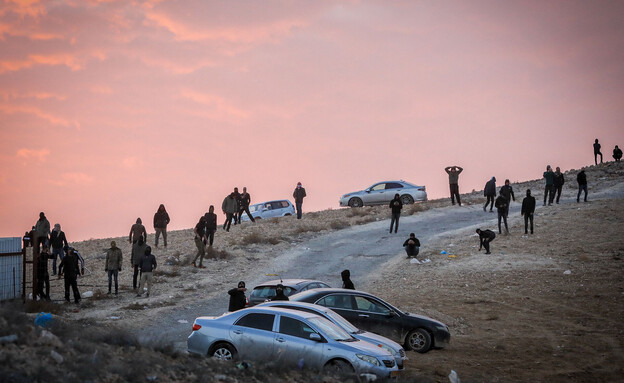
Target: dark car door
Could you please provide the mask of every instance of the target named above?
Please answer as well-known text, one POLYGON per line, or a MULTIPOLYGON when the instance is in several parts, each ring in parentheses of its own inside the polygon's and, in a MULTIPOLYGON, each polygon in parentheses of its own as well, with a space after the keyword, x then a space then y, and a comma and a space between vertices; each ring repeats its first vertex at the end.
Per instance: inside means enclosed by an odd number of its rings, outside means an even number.
POLYGON ((355 295, 354 298, 355 308, 353 316, 354 318, 351 323, 360 328, 389 338, 401 343, 402 323, 399 314, 395 312, 381 301, 371 297, 355 295))
POLYGON ((346 319, 350 322, 354 324, 354 320, 356 319, 357 313, 354 309, 355 303, 352 294, 331 294, 322 298, 314 303, 330 308, 346 319))

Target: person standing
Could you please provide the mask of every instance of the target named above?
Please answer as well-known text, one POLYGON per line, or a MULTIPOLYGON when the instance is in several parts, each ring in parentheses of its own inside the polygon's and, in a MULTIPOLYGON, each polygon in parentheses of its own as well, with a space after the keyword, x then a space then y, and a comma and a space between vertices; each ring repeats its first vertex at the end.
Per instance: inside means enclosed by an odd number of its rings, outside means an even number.
POLYGON ((222 210, 226 217, 226 221, 224 222, 223 229, 229 232, 232 220, 234 216, 238 211, 238 203, 235 197, 235 193, 233 191, 230 195, 225 198, 222 204, 222 210))
POLYGON ((147 297, 149 297, 152 284, 153 280, 153 271, 157 268, 157 264, 155 256, 151 252, 151 247, 147 246, 144 254, 141 258, 140 262, 141 276, 137 297, 142 296, 144 287, 147 285, 147 297))
POLYGON ((245 286, 245 281, 240 281, 237 288, 234 288, 228 291, 229 296, 230 295, 228 311, 233 312, 245 308, 247 302, 245 294, 247 290, 245 286))
POLYGON ((142 238, 144 243, 147 243, 147 235, 146 230, 142 222, 141 218, 137 218, 136 223, 132 225, 129 236, 129 242, 133 244, 137 242, 140 238, 142 238))
POLYGON ((293 197, 295 200, 296 209, 297 213, 297 219, 301 219, 302 217, 302 209, 303 199, 307 196, 305 188, 302 187, 302 183, 298 182, 296 187, 293 193, 293 197))
POLYGON ((507 220, 509 204, 508 201, 502 193, 502 190, 500 194, 497 198, 495 202, 495 207, 497 208, 498 220, 498 226, 499 234, 502 234, 501 229, 501 218, 504 222, 505 227, 506 231, 506 234, 509 234, 507 220))
POLYGON ((577 200, 577 204, 578 202, 579 204, 580 200, 581 191, 584 191, 584 202, 587 202, 587 197, 588 191, 587 184, 587 180, 586 175, 584 167, 578 174, 577 177, 578 189, 577 200))
POLYGON ((144 255, 147 246, 141 237, 137 242, 137 243, 133 244, 131 254, 131 261, 133 272, 133 290, 137 290, 137 277, 139 277, 140 271, 140 263, 142 255, 144 255))
POLYGON ((197 249, 197 253, 192 263, 192 267, 197 267, 196 261, 199 257, 200 259, 198 267, 203 269, 206 266, 203 266, 203 261, 205 254, 205 246, 207 241, 206 236, 206 226, 205 217, 201 216, 199 220, 194 229, 194 233, 195 235, 194 239, 197 249))
POLYGON ((543 205, 546 206, 546 202, 548 198, 548 205, 551 206, 554 199, 554 179, 555 175, 550 165, 547 165, 546 171, 543 173, 543 177, 545 180, 544 198, 543 205))
POLYGON ((536 200, 531 194, 531 190, 527 189, 526 193, 526 197, 523 199, 522 203, 521 212, 521 216, 524 216, 525 226, 525 234, 528 234, 528 224, 530 220, 530 233, 533 234, 533 225, 534 213, 536 205, 536 200))
POLYGON ((553 188, 554 186, 554 193, 556 196, 556 204, 559 204, 561 194, 564 183, 565 183, 564 174, 561 172, 559 167, 556 167, 556 169, 554 173, 553 188))
POLYGON ((350 278, 350 270, 346 269, 341 272, 341 278, 343 282, 342 287, 344 289, 348 289, 355 290, 354 284, 353 283, 350 278))
POLYGON ((415 237, 415 233, 410 233, 410 235, 408 239, 404 242, 403 247, 404 247, 407 254, 407 258, 416 257, 419 253, 420 241, 415 237))
POLYGON ((118 272, 122 270, 122 262, 123 258, 121 249, 116 246, 116 242, 112 241, 111 246, 107 251, 105 265, 105 270, 108 274, 108 294, 111 294, 112 280, 114 277, 115 289, 115 295, 119 294, 118 293, 118 272))
POLYGON ((515 195, 512 187, 510 183, 509 179, 506 179, 504 185, 500 188, 499 193, 501 195, 505 197, 507 201, 509 206, 512 199, 515 203, 515 195))
POLYGON ((394 232, 397 233, 398 229, 400 216, 402 207, 402 203, 398 192, 391 201, 389 205, 391 209, 391 214, 390 233, 392 233, 394 225, 394 232))
POLYGON ((35 243, 41 248, 48 245, 48 237, 50 233, 50 224, 45 216, 44 212, 40 212, 38 221, 36 223, 34 229, 36 241, 35 243))
POLYGON ((494 232, 488 229, 484 230, 478 229, 476 229, 476 232, 479 236, 480 243, 479 250, 480 252, 482 248, 485 248, 486 252, 485 254, 491 254, 490 249, 490 243, 494 240, 496 236, 494 232))
POLYGON ((460 196, 459 192, 458 183, 458 179, 459 175, 463 170, 463 168, 458 166, 450 166, 445 168, 445 172, 448 174, 449 178, 450 196, 451 194, 452 205, 455 205, 455 197, 459 206, 461 206, 460 196))
POLYGON ((496 195, 496 179, 497 178, 493 177, 485 184, 484 191, 484 195, 487 199, 483 209, 484 213, 486 211, 489 204, 491 204, 490 207, 490 212, 492 212, 493 211, 494 203, 496 195))
MULTIPOLYGON (((70 287, 72 290, 75 303, 78 304, 81 298, 77 284, 77 278, 80 272, 78 256, 73 248, 69 248, 69 250, 59 265, 59 270, 61 270, 64 276, 65 294, 65 301, 70 303, 70 287)), ((82 268, 82 274, 84 274, 84 268, 82 268)))
POLYGON ((234 197, 237 203, 237 207, 236 212, 233 216, 233 224, 236 225, 240 223, 239 214, 239 212, 241 208, 241 195, 238 189, 238 187, 234 187, 234 197))
POLYGON ((276 286, 276 295, 269 300, 273 301, 289 301, 289 299, 284 293, 284 287, 281 283, 276 286))
POLYGON ((619 145, 615 145, 615 147, 613 150, 613 157, 616 162, 620 162, 622 157, 622 150, 617 146, 619 145))
POLYGON ((596 166, 597 164, 597 158, 599 154, 601 160, 600 163, 603 163, 603 157, 601 151, 601 146, 598 139, 595 139, 595 143, 593 144, 595 163, 596 166))
POLYGON ((158 247, 159 236, 162 234, 164 245, 164 247, 167 247, 167 226, 170 222, 170 218, 165 208, 164 204, 160 204, 158 209, 154 216, 153 224, 155 231, 155 247, 158 247))
POLYGON ((214 236, 217 229, 217 217, 214 211, 214 206, 210 204, 209 211, 204 215, 206 226, 206 238, 207 236, 209 246, 212 246, 214 241, 214 236))
POLYGON ((238 213, 238 221, 241 222, 241 220, 243 212, 246 212, 249 218, 252 222, 256 222, 254 218, 251 214, 249 210, 250 203, 251 199, 250 200, 250 195, 247 191, 246 187, 243 187, 243 193, 241 193, 240 198, 240 209, 238 213))
POLYGON ((68 243, 65 234, 61 229, 60 223, 56 223, 50 235, 50 244, 52 248, 52 265, 53 271, 52 275, 56 275, 57 255, 59 258, 59 263, 64 258, 65 254, 63 250, 65 246, 68 246, 68 243))
POLYGON ((50 257, 49 248, 44 246, 43 251, 39 255, 37 262, 37 289, 40 299, 45 299, 46 301, 50 301, 50 279, 48 269, 48 260, 50 257), (44 284, 45 286, 45 292, 44 289, 44 284))

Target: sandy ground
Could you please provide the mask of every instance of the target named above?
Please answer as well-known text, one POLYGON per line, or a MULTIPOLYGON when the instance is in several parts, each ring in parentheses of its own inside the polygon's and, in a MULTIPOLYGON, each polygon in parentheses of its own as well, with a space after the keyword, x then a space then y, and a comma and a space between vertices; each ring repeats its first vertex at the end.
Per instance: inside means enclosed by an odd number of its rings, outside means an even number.
MULTIPOLYGON (((400 252, 385 267, 370 274, 358 288, 371 292, 410 312, 428 315, 447 324, 451 328, 452 339, 450 347, 422 355, 410 352, 404 376, 407 380, 448 381, 449 370, 455 370, 463 382, 476 381, 501 382, 520 381, 622 381, 624 361, 624 335, 619 325, 624 314, 624 283, 622 279, 624 248, 623 224, 624 200, 621 196, 624 167, 611 163, 587 168, 591 202, 576 204, 576 170, 568 171, 562 204, 540 209, 535 219, 535 234, 525 236, 519 217, 510 217, 510 236, 501 235, 493 242, 491 256, 478 251, 478 240, 472 227, 444 234, 422 247, 421 257, 431 258, 431 264, 411 265, 400 252)), ((211 259, 205 261, 206 269, 192 268, 189 264, 196 251, 191 230, 169 232, 169 248, 153 248, 159 263, 154 289, 150 298, 136 298, 132 288, 128 238, 98 239, 73 244, 85 257, 88 273, 79 280, 81 292, 92 291, 95 297, 84 299, 80 305, 62 304, 62 280, 53 281, 52 297, 58 303, 60 315, 70 320, 89 319, 102 328, 124 327, 130 330, 149 326, 150 318, 216 295, 222 295, 240 279, 249 279, 260 269, 269 268, 275 255, 330 231, 389 218, 386 206, 357 209, 339 209, 307 214, 301 221, 288 217, 234 226, 229 233, 218 230, 211 259), (124 267, 120 275, 120 296, 108 296, 103 255, 113 239, 124 252, 124 267)), ((452 209, 447 199, 406 206, 403 214, 414 214, 431 209, 452 209)), ((513 184, 519 204, 526 188, 532 188, 540 205, 542 180, 513 184)), ((462 195, 464 204, 483 204, 482 191, 462 195)), ((491 213, 483 213, 485 221, 492 219, 491 213)), ((154 244, 153 234, 149 234, 147 243, 154 244)))

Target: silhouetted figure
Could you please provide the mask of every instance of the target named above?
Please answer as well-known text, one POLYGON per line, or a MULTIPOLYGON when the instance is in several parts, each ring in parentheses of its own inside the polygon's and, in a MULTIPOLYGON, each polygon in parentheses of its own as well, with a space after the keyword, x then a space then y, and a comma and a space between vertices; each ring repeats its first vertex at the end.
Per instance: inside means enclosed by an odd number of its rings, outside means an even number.
POLYGON ((341 272, 341 277, 343 282, 342 287, 342 288, 355 290, 354 284, 353 283, 350 278, 350 270, 346 269, 341 272))
MULTIPOLYGON (((70 303, 70 288, 72 289, 75 303, 78 304, 81 299, 77 284, 77 278, 80 272, 79 263, 79 259, 74 249, 69 247, 69 250, 59 265, 59 270, 61 270, 64 276, 65 288, 65 300, 70 303)), ((84 275, 84 268, 82 268, 82 272, 84 275)))
POLYGON ((460 196, 459 192, 458 183, 458 179, 459 175, 463 170, 463 168, 456 166, 450 166, 445 168, 445 172, 448 174, 449 178, 450 196, 451 194, 452 205, 455 205, 455 197, 459 206, 461 206, 460 196))
POLYGON ((509 179, 506 179, 504 184, 501 188, 500 187, 499 194, 505 197, 508 202, 509 206, 512 200, 515 202, 515 195, 509 179))
POLYGON ((534 213, 536 205, 536 200, 531 194, 531 190, 527 188, 526 196, 523 200, 521 210, 521 216, 524 216, 525 226, 525 234, 528 234, 528 224, 530 220, 530 231, 533 235, 533 225, 534 213))
POLYGON ((503 220, 505 225, 506 233, 507 234, 509 233, 507 221, 508 213, 508 207, 509 209, 508 200, 502 194, 497 197, 495 204, 496 209, 497 207, 498 221, 498 226, 499 234, 501 234, 501 220, 503 220))
POLYGON ((389 205, 391 210, 391 214, 390 233, 392 233, 394 225, 394 232, 397 233, 398 229, 400 216, 402 207, 402 203, 398 192, 391 201, 389 205))
POLYGON ((26 231, 22 239, 23 241, 23 247, 24 249, 28 247, 32 246, 32 232, 30 232, 26 231))
POLYGON ((50 257, 50 255, 48 247, 44 247, 42 252, 39 255, 37 262, 37 286, 38 294, 41 299, 45 299, 46 301, 50 301, 50 279, 48 269, 48 260, 50 257), (43 289, 45 284, 45 290, 43 289))
POLYGON ((622 157, 622 151, 617 144, 613 150, 613 157, 616 162, 620 162, 622 157))
POLYGON ((407 258, 416 257, 419 253, 420 241, 415 237, 415 233, 410 233, 410 235, 408 239, 403 243, 403 248, 404 246, 407 256, 407 258))
POLYGON ((284 293, 284 287, 282 284, 278 284, 276 287, 276 295, 270 299, 272 300, 270 301, 289 301, 289 299, 284 293))
POLYGON ((123 258, 121 249, 116 246, 116 242, 112 241, 111 246, 107 251, 105 263, 105 270, 108 274, 108 294, 111 294, 112 281, 114 278, 115 290, 115 295, 119 294, 118 293, 118 274, 122 269, 122 262, 123 258))
POLYGON ((44 246, 48 246, 48 237, 50 233, 50 224, 45 216, 44 212, 40 212, 39 218, 35 225, 34 231, 35 233, 36 243, 41 249, 44 246))
POLYGON ((230 294, 229 306, 228 310, 231 312, 239 310, 245 308, 247 302, 246 299, 245 293, 247 290, 245 286, 245 281, 240 281, 237 288, 234 288, 228 291, 229 296, 230 294))
POLYGON ((297 219, 301 219, 302 217, 302 209, 303 199, 307 196, 305 188, 302 187, 302 183, 298 182, 296 187, 293 193, 293 197, 295 200, 296 209, 297 213, 297 219))
POLYGON ((556 196, 556 203, 559 204, 561 194, 563 186, 565 182, 564 174, 561 172, 559 167, 556 167, 556 169, 554 173, 554 193, 556 196))
POLYGON ((207 242, 206 233, 206 225, 205 216, 201 216, 199 220, 194 229, 194 241, 197 248, 197 252, 195 257, 192 262, 192 267, 197 267, 196 262, 198 258, 200 259, 198 268, 206 268, 203 265, 203 261, 205 254, 205 246, 207 242))
POLYGON ((543 177, 545 180, 544 198, 543 205, 546 206, 546 202, 548 198, 548 205, 551 206, 554 199, 554 180, 555 174, 552 170, 551 166, 547 165, 546 171, 543 173, 543 177))
POLYGON ((140 277, 140 265, 141 257, 144 255, 147 245, 142 238, 138 238, 140 239, 132 246, 131 257, 131 261, 133 272, 133 290, 136 290, 138 285, 138 277, 140 277))
POLYGON ((170 222, 170 218, 164 204, 160 204, 158 209, 154 216, 153 224, 155 231, 155 247, 158 247, 158 243, 160 235, 162 234, 164 245, 167 248, 167 226, 170 222))
POLYGON ((141 258, 140 262, 141 276, 137 297, 140 297, 143 293, 144 287, 147 286, 147 297, 149 297, 153 281, 153 271, 157 268, 157 264, 155 256, 151 252, 151 247, 147 246, 144 254, 141 258))
POLYGON ((214 241, 214 236, 217 229, 217 217, 214 211, 214 206, 210 204, 209 210, 204 216, 206 224, 206 238, 207 236, 209 246, 212 246, 214 241))
POLYGON ((580 201, 580 196, 582 191, 584 191, 584 202, 587 202, 587 196, 588 192, 587 185, 587 181, 586 174, 584 169, 581 169, 577 176, 577 181, 579 189, 578 190, 577 199, 577 203, 581 202, 580 201))
POLYGON ((234 197, 237 203, 237 207, 236 211, 233 216, 233 221, 234 225, 239 224, 240 222, 239 216, 239 212, 241 208, 242 201, 241 200, 241 194, 238 189, 238 187, 234 187, 234 197))
POLYGON ((226 217, 226 221, 224 222, 223 229, 229 232, 230 227, 235 214, 237 214, 238 210, 238 203, 235 197, 234 191, 223 200, 222 206, 222 210, 226 217))
POLYGON ((490 207, 490 212, 494 211, 493 210, 495 197, 496 197, 496 179, 497 178, 493 177, 485 184, 484 191, 484 195, 487 199, 485 204, 483 208, 484 211, 486 211, 489 204, 491 204, 490 207))
POLYGON ((250 195, 247 191, 246 187, 243 187, 243 193, 240 194, 240 208, 238 214, 239 223, 242 217, 244 211, 252 222, 256 222, 254 218, 251 214, 249 210, 251 199, 250 195))
POLYGON ((598 139, 595 139, 595 143, 593 144, 595 163, 596 166, 597 164, 597 157, 599 154, 600 158, 600 163, 603 163, 603 157, 601 151, 601 146, 598 139))
POLYGON ((147 243, 147 235, 146 230, 142 222, 141 218, 137 218, 136 223, 132 225, 129 235, 129 242, 133 244, 137 242, 140 238, 142 238, 144 243, 147 243))
POLYGON ((490 243, 494 240, 496 236, 494 232, 488 229, 484 230, 478 229, 476 229, 476 233, 480 236, 479 237, 480 242, 479 251, 483 248, 485 248, 486 252, 486 254, 491 254, 490 249, 490 243))
POLYGON ((69 245, 68 244, 65 234, 61 229, 60 223, 56 223, 50 235, 50 239, 49 241, 52 248, 52 253, 51 257, 53 261, 52 262, 52 267, 53 271, 52 275, 56 275, 57 267, 56 269, 57 261, 57 255, 60 263, 65 256, 64 247, 69 245))

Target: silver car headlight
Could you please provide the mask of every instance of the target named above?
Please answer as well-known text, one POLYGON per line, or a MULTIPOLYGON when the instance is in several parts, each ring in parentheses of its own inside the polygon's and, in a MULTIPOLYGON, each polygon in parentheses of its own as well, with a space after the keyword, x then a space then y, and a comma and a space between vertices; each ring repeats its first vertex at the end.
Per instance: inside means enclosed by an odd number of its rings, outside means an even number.
POLYGON ((361 354, 356 354, 357 357, 362 360, 368 363, 372 364, 376 366, 381 366, 381 364, 378 359, 372 356, 361 354))
POLYGON ((389 353, 394 357, 398 356, 397 355, 397 353, 395 350, 388 346, 380 343, 378 346, 389 353))

